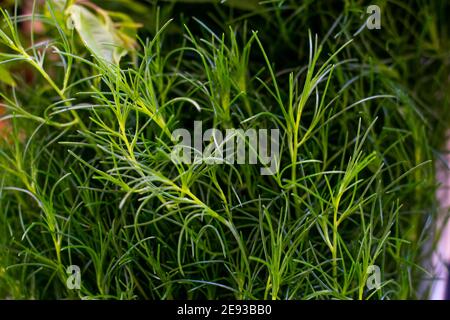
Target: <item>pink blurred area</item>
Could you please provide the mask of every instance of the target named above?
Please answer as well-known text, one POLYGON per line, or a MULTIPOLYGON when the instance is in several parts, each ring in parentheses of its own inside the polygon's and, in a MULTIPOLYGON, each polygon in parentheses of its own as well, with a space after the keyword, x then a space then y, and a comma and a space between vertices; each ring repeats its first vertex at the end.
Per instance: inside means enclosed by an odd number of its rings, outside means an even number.
POLYGON ((438 229, 442 230, 436 249, 433 255, 432 261, 433 271, 435 279, 432 285, 430 299, 433 300, 441 300, 448 299, 450 294, 448 286, 449 282, 449 275, 448 268, 450 264, 450 221, 448 221, 450 205, 450 129, 447 133, 447 141, 443 161, 438 161, 436 165, 437 173, 437 178, 440 184, 440 186, 437 191, 437 198, 440 204, 438 222, 438 229))

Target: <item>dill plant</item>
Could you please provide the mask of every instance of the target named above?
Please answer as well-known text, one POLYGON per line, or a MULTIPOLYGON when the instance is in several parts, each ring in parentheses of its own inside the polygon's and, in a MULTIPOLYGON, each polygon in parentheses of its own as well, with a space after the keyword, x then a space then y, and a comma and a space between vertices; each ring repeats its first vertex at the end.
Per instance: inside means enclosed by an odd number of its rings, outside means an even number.
POLYGON ((434 225, 435 203, 433 192, 435 184, 433 164, 446 123, 449 44, 442 14, 449 6, 441 1, 380 1, 383 17, 381 31, 361 30, 366 5, 361 1, 344 1, 337 5, 329 1, 286 1, 206 3, 116 1, 83 3, 47 0, 44 5, 34 4, 32 15, 19 15, 17 4, 2 9, 0 65, 8 80, 1 84, 2 122, 8 128, 0 147, 0 296, 18 298, 163 299, 396 299, 417 298, 422 280, 430 276, 420 265, 429 252, 425 244, 434 225), (174 163, 170 156, 175 145, 170 134, 178 128, 191 128, 195 119, 223 131, 229 128, 256 129, 276 128, 281 131, 279 170, 272 176, 261 176, 258 165, 174 163), (20 30, 21 22, 40 21, 45 27, 45 41, 37 41, 37 34, 25 35, 20 30), (67 266, 81 266, 81 289, 67 289, 67 266), (374 264, 381 268, 381 285, 373 290, 367 289, 368 271, 374 264), (102 28, 88 30, 83 18, 102 28), (95 36, 115 44, 105 47, 95 36), (67 22, 71 15, 75 25, 67 22))

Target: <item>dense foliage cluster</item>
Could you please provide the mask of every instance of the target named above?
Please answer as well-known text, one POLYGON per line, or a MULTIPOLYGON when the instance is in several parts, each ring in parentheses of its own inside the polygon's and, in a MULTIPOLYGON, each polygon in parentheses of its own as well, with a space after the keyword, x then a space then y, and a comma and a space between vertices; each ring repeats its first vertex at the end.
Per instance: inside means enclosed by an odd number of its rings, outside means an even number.
POLYGON ((0 298, 221 299, 367 299, 414 298, 427 292, 418 289, 431 275, 420 267, 430 252, 435 216, 433 160, 439 157, 439 143, 448 120, 450 57, 449 25, 445 15, 450 9, 449 1, 376 1, 381 11, 381 29, 366 29, 368 1, 353 0, 337 1, 289 0, 251 1, 99 1, 48 0, 44 1, 2 1, 0 31, 0 298), (176 143, 170 134, 179 127, 191 129, 196 119, 209 128, 280 129, 279 170, 273 175, 260 175, 260 166, 241 164, 174 163, 170 156, 176 143), (67 288, 67 266, 81 267, 81 289, 67 288), (367 288, 369 267, 375 265, 381 269, 380 287, 367 288))

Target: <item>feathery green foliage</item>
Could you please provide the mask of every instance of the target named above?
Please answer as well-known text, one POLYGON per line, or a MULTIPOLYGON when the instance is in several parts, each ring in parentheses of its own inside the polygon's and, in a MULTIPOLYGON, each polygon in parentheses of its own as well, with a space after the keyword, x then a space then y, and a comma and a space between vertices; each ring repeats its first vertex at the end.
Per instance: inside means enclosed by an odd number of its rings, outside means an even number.
POLYGON ((446 1, 378 1, 382 14, 382 30, 363 29, 368 3, 361 1, 250 1, 245 7, 240 0, 222 4, 217 1, 118 1, 81 3, 47 0, 44 5, 36 5, 32 16, 21 16, 13 6, 1 10, 0 39, 0 72, 8 72, 0 86, 0 100, 6 111, 0 118, 10 129, 0 148, 0 297, 27 298, 152 299, 396 299, 417 298, 422 279, 431 276, 419 266, 428 253, 424 246, 434 225, 434 159, 448 119, 450 47, 447 21, 443 15, 450 9, 446 1), (230 164, 175 164, 170 156, 175 145, 170 133, 179 128, 191 128, 195 119, 212 128, 280 129, 281 140, 277 174, 260 176, 259 166, 230 164), (45 27, 45 41, 19 31, 22 21, 40 21, 45 27), (68 290, 66 267, 78 264, 82 272, 81 290, 68 290), (366 287, 370 265, 381 267, 381 286, 371 291, 366 287), (92 25, 82 25, 85 10, 92 25), (78 15, 74 26, 67 22, 70 15, 78 15))

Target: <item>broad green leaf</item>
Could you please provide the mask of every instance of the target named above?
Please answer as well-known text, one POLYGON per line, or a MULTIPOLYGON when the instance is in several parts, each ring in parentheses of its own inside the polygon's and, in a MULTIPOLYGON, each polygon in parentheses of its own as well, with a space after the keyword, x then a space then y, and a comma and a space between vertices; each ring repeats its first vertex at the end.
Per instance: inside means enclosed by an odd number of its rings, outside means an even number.
POLYGON ((74 26, 86 47, 96 56, 109 62, 117 64, 127 51, 124 47, 124 43, 117 34, 109 17, 103 14, 102 19, 81 5, 72 5, 67 10, 74 26))
POLYGON ((0 65, 0 81, 5 83, 11 86, 16 86, 16 82, 15 81, 12 77, 8 69, 7 70, 4 66, 0 65))
POLYGON ((64 10, 65 6, 66 8, 67 2, 66 0, 52 0, 51 3, 53 4, 54 8, 60 10, 60 11, 64 10))
POLYGON ((134 50, 136 45, 137 29, 141 27, 142 25, 133 21, 129 16, 123 13, 119 12, 107 11, 108 16, 114 21, 115 28, 116 34, 122 42, 126 50, 130 51, 134 50))

